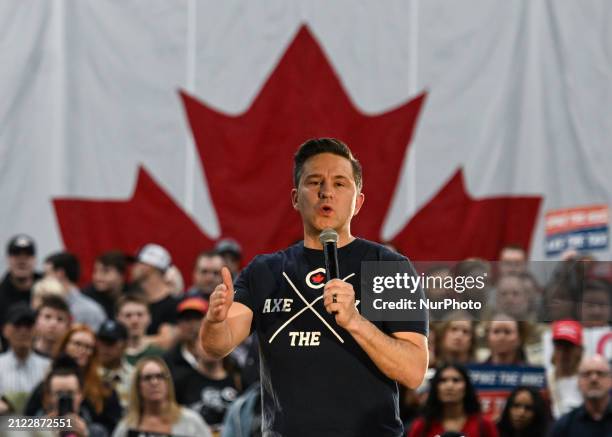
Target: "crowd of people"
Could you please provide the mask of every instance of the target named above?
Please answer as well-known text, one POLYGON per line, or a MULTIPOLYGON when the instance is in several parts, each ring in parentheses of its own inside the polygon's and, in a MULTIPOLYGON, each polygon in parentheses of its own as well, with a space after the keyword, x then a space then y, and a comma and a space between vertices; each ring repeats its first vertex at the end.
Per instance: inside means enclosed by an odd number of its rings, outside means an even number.
MULTIPOLYGON (((128 436, 132 430, 186 436, 261 436, 261 408, 257 339, 251 336, 223 360, 207 355, 198 340, 201 323, 208 310, 210 293, 222 282, 221 269, 227 265, 235 279, 243 265, 239 243, 229 239, 221 240, 213 250, 202 252, 194 262, 192 277, 182 279, 166 249, 151 242, 133 256, 115 250, 101 254, 95 259, 91 283, 81 286, 79 258, 68 252, 53 253, 43 259, 44 272, 36 272, 37 255, 35 242, 28 235, 16 235, 6 246, 8 270, 0 283, 0 321, 3 352, 0 356, 0 414, 71 418, 73 434, 84 436, 128 436)), ((484 311, 430 311, 429 370, 422 386, 416 389, 401 388, 400 415, 409 437, 457 436, 482 437, 612 435, 611 373, 605 340, 611 338, 612 290, 608 276, 589 267, 592 258, 569 253, 544 283, 529 268, 524 250, 516 245, 503 248, 497 265, 475 258, 452 265, 429 265, 427 275, 443 278, 487 273, 489 293, 481 295, 484 311), (513 368, 542 367, 547 379, 544 387, 515 383, 497 409, 485 406, 471 374, 474 364, 513 368)), ((425 291, 432 300, 446 298, 449 290, 431 288, 425 291)))

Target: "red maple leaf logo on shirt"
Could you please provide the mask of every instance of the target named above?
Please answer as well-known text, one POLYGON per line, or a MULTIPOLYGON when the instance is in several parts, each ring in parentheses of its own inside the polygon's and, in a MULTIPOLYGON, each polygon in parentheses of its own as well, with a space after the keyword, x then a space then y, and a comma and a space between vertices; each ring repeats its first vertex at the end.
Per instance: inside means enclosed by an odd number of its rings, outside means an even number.
POLYGON ((321 274, 323 273, 319 273, 315 275, 311 278, 311 279, 313 283, 318 284, 322 283, 325 279, 325 275, 321 274))
MULTIPOLYGON (((239 116, 227 116, 184 92, 180 93, 193 134, 223 235, 240 241, 247 262, 256 254, 278 250, 302 238, 301 220, 291 206, 289 193, 292 187, 292 159, 298 145, 312 137, 336 137, 347 143, 361 162, 364 170, 365 205, 353 222, 352 230, 355 235, 372 240, 380 240, 380 231, 398 181, 401 167, 425 98, 424 94, 389 111, 376 115, 365 115, 358 110, 348 96, 318 43, 305 25, 300 29, 248 110, 239 116)), ((63 199, 54 202, 65 246, 81 257, 86 275, 90 270, 95 256, 107 248, 120 248, 132 252, 145 243, 154 241, 167 247, 185 277, 189 278, 197 252, 214 244, 142 169, 134 195, 128 202, 117 202, 63 199)), ((422 245, 413 246, 414 241, 432 235, 450 236, 444 247, 452 247, 456 242, 455 233, 461 232, 461 220, 446 224, 444 230, 435 226, 434 216, 440 213, 439 208, 421 210, 418 222, 413 220, 395 241, 399 249, 417 259, 425 259, 432 254, 447 259, 460 252, 453 249, 445 256, 443 247, 437 246, 433 252, 422 245)), ((537 202, 530 202, 512 241, 528 245, 537 211, 537 202)), ((489 248, 472 253, 493 258, 504 238, 478 244, 489 248)), ((506 212, 523 201, 501 198, 487 206, 506 212)), ((467 240, 460 254, 471 253, 472 242, 467 240)), ((456 192, 457 201, 464 201, 465 193, 456 192)), ((486 227, 491 224, 484 221, 471 226, 486 227)), ((469 205, 455 215, 471 211, 469 205)), ((508 227, 515 227, 510 213, 508 227)), ((478 220, 490 219, 485 215, 477 215, 478 220)))

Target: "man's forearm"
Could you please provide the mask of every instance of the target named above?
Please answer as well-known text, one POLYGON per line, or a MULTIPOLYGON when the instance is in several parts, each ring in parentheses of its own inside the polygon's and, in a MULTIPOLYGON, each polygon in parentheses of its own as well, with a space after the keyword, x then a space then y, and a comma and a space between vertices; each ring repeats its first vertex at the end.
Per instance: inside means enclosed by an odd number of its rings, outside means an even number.
POLYGON ((347 329, 348 331, 381 371, 388 377, 410 388, 416 388, 421 384, 428 365, 428 352, 426 344, 420 345, 407 340, 394 338, 382 332, 373 324, 360 315, 347 329))
POLYGON ((211 322, 204 318, 200 331, 200 339, 203 349, 210 355, 212 355, 216 358, 222 358, 228 355, 234 348, 233 335, 227 320, 219 322, 211 322))

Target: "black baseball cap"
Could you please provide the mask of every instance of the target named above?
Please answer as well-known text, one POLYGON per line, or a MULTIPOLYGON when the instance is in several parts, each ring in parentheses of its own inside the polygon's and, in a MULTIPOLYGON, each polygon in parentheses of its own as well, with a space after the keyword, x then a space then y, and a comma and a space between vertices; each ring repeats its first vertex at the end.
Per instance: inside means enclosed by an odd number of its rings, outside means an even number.
POLYGON ((36 319, 36 314, 34 310, 26 303, 21 302, 11 305, 7 310, 7 316, 6 323, 18 326, 34 326, 36 319))
POLYGON ((229 238, 225 238, 218 241, 215 247, 215 251, 221 255, 225 255, 227 254, 239 260, 242 256, 242 249, 238 242, 233 239, 229 238))
POLYGON ((10 239, 7 246, 7 254, 11 255, 27 254, 33 257, 36 253, 36 247, 34 241, 30 236, 23 234, 18 234, 10 239))
POLYGON ((108 342, 115 342, 121 340, 127 340, 128 334, 126 327, 122 324, 114 320, 109 319, 104 322, 100 327, 97 333, 97 339, 108 342))

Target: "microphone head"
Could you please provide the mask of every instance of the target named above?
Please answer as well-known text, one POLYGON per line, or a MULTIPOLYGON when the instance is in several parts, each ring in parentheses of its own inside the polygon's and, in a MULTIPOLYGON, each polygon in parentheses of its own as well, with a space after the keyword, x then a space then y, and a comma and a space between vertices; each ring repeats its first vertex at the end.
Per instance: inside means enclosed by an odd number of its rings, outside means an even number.
POLYGON ((320 242, 324 245, 327 243, 337 243, 338 239, 338 234, 334 229, 330 228, 325 228, 321 233, 319 237, 320 242))

